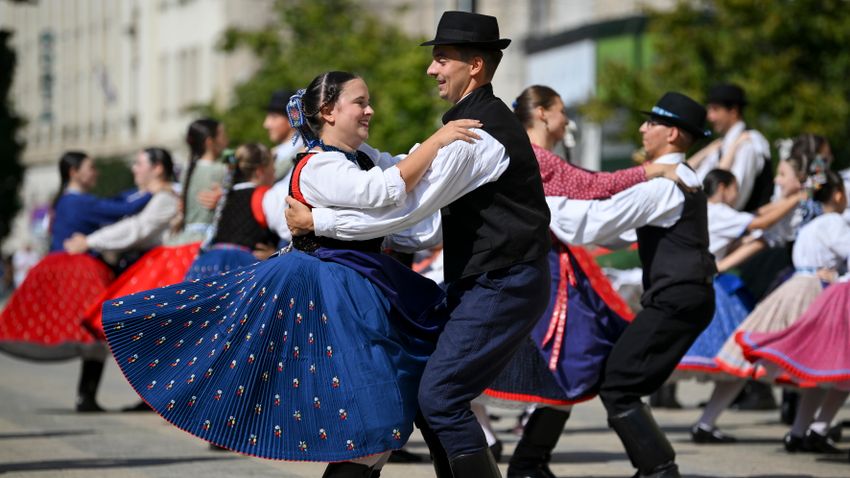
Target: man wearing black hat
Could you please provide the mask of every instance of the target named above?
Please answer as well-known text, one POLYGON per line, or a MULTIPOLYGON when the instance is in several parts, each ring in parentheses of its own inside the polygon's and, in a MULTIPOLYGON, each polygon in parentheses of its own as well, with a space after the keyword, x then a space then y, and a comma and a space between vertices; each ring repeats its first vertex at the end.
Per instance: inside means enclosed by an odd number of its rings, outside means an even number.
POLYGON ((656 391, 670 375, 689 348, 713 317, 715 303, 712 280, 716 270, 714 258, 708 251, 707 200, 695 172, 683 163, 684 155, 695 139, 710 134, 703 129, 706 113, 703 107, 685 95, 671 92, 664 95, 652 109, 640 129, 648 160, 666 164, 679 164, 677 171, 681 184, 656 179, 637 185, 606 200, 582 201, 546 197, 553 215, 552 230, 562 241, 573 244, 601 243, 607 245, 620 245, 634 239, 630 231, 635 228, 643 271, 644 292, 641 298, 642 309, 614 346, 605 367, 599 393, 608 413, 609 424, 619 436, 633 465, 638 469, 638 477, 679 477, 673 448, 654 420, 648 406, 641 402, 641 397, 656 391))
POLYGON ((293 160, 300 148, 300 144, 293 144, 293 138, 295 131, 290 125, 286 110, 290 98, 294 92, 282 89, 274 91, 266 108, 267 113, 263 123, 263 128, 267 130, 271 142, 277 145, 271 150, 275 158, 275 168, 276 178, 281 178, 288 173, 293 166, 293 160))
POLYGON ((440 97, 455 104, 443 117, 444 122, 466 117, 482 121, 481 139, 471 145, 460 141, 441 149, 419 186, 409 193, 403 207, 368 210, 334 210, 315 208, 310 220, 293 201, 286 218, 294 233, 315 226, 315 234, 349 240, 384 236, 409 228, 437 211, 441 212, 448 308, 451 316, 424 371, 418 400, 429 429, 423 430, 435 457, 438 477, 480 478, 501 476, 481 429, 470 408, 470 401, 481 393, 502 369, 548 305, 549 273, 546 258, 550 243, 548 234, 549 214, 545 201, 538 165, 524 129, 510 109, 494 95, 491 81, 509 39, 501 39, 495 17, 465 12, 444 12, 434 39, 421 45, 432 46, 432 62, 427 71, 437 82, 440 97))
POLYGON ((292 168, 295 157, 302 147, 300 142, 294 145, 293 140, 296 131, 291 126, 287 115, 286 108, 290 98, 294 92, 284 89, 274 91, 267 106, 263 127, 267 130, 271 142, 277 144, 272 150, 275 161, 275 176, 278 180, 270 190, 263 196, 263 206, 266 211, 272 211, 267 216, 268 227, 276 233, 280 239, 279 247, 283 247, 291 242, 291 233, 286 223, 284 213, 287 207, 285 199, 289 193, 289 186, 292 168))
POLYGON ((739 193, 735 208, 739 210, 751 212, 768 203, 773 192, 773 179, 769 144, 762 134, 755 130, 747 130, 743 118, 743 111, 747 103, 744 90, 735 84, 721 84, 713 87, 709 92, 707 102, 707 117, 715 132, 722 136, 695 154, 687 161, 697 172, 701 180, 713 169, 724 169, 733 173, 738 181, 739 193))

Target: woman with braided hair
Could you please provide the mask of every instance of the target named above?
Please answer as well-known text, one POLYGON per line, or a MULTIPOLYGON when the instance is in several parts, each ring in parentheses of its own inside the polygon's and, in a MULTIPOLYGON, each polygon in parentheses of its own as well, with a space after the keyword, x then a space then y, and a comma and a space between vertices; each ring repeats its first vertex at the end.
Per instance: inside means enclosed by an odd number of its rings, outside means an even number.
MULTIPOLYGON (((144 292, 104 303, 104 327, 114 354, 129 381, 147 403, 173 424, 212 443, 243 453, 274 459, 334 462, 325 470, 325 477, 376 476, 388 451, 402 447, 412 431, 420 375, 445 320, 436 310, 445 295, 436 285, 380 252, 383 244, 407 249, 440 240, 437 216, 398 236, 360 241, 329 240, 315 235, 296 238, 291 251, 221 275, 144 292)), ((397 204, 413 193, 440 148, 457 140, 472 142, 479 136, 468 128, 481 126, 478 121, 460 120, 444 126, 402 160, 365 145, 373 112, 363 79, 347 72, 327 72, 291 98, 287 113, 309 151, 300 155, 290 183, 293 197, 309 206, 373 208, 397 204)), ((474 169, 473 161, 455 165, 474 169)), ((483 182, 490 172, 478 171, 483 182)))

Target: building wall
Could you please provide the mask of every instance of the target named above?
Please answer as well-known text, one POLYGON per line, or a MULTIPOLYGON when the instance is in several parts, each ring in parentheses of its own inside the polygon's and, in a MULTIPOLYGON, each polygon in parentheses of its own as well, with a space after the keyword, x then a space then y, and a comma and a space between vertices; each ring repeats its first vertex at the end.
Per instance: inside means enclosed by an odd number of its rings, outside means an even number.
MULTIPOLYGON (((146 145, 161 145, 172 149, 178 162, 185 158, 184 129, 195 115, 188 110, 194 105, 215 100, 221 106, 229 104, 234 86, 250 76, 256 64, 247 52, 227 56, 215 49, 223 31, 230 26, 253 27, 277 20, 269 16, 274 0, 41 0, 35 4, 14 4, 0 1, 0 28, 13 30, 12 46, 17 49, 19 61, 13 88, 15 107, 29 122, 23 133, 27 143, 23 161, 28 168, 22 193, 28 210, 48 201, 59 185, 55 164, 62 151, 81 148, 97 156, 126 156, 146 145)), ((458 9, 493 15, 499 19, 501 35, 513 40, 494 79, 495 94, 509 104, 528 84, 548 84, 561 93, 569 107, 578 105, 594 95, 599 58, 596 38, 571 39, 587 25, 639 15, 644 4, 654 8, 669 8, 676 0, 424 0, 362 0, 361 5, 411 34, 430 40, 443 11, 458 9)), ((603 149, 599 126, 582 124, 580 162, 589 167, 599 168, 603 149)), ((8 251, 25 238, 26 221, 21 219, 15 239, 3 246, 8 251)))
POLYGON ((41 0, 35 4, 14 4, 0 1, 0 28, 13 31, 12 44, 18 55, 18 64, 12 88, 15 109, 29 122, 22 132, 27 145, 22 159, 27 169, 22 190, 24 211, 16 222, 13 235, 2 247, 7 252, 17 247, 31 235, 27 212, 49 202, 59 185, 56 163, 63 150, 81 149, 95 156, 129 156, 143 146, 158 145, 172 149, 178 163, 186 158, 185 129, 196 115, 189 110, 192 106, 212 101, 224 106, 230 102, 235 84, 249 78, 257 64, 247 51, 228 55, 216 50, 223 31, 230 26, 250 27, 262 25, 271 20, 268 15, 274 0, 41 0))

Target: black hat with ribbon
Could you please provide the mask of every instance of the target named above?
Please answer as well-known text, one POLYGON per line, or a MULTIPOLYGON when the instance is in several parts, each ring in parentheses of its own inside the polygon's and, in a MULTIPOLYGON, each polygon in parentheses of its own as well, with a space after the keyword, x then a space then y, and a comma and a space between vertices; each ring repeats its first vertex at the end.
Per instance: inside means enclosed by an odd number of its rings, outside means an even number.
POLYGON ((492 49, 503 50, 510 44, 511 39, 499 38, 499 29, 496 17, 481 14, 458 11, 448 11, 443 13, 438 25, 436 34, 434 39, 423 43, 419 46, 444 45, 460 45, 492 49))
POLYGON ((642 113, 647 115, 656 122, 666 125, 681 128, 698 138, 710 136, 711 132, 705 128, 706 114, 706 109, 701 105, 686 95, 676 92, 667 92, 661 97, 653 108, 649 111, 642 111, 642 113))

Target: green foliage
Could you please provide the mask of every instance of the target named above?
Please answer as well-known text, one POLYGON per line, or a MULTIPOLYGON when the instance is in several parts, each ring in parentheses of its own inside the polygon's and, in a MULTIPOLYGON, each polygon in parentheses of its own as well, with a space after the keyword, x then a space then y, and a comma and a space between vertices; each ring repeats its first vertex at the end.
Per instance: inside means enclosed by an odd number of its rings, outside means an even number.
POLYGON ((633 137, 641 118, 637 111, 649 107, 665 91, 677 89, 701 101, 711 84, 734 81, 746 89, 750 104, 743 113, 749 125, 764 132, 769 139, 792 136, 804 132, 818 133, 829 138, 835 151, 846 154, 850 151, 850 140, 845 133, 850 115, 850 83, 845 79, 850 68, 850 7, 845 0, 699 0, 680 2, 673 10, 649 12, 649 31, 654 55, 643 70, 612 62, 602 65, 600 71, 600 91, 606 92, 586 107, 585 112, 598 121, 607 118, 613 108, 626 106, 632 113, 627 132, 633 137))
POLYGON ((96 187, 91 192, 92 194, 103 197, 111 197, 121 192, 135 187, 132 172, 124 158, 120 157, 97 157, 95 162, 98 172, 98 179, 96 187))
POLYGON ((18 132, 24 125, 24 120, 15 114, 9 94, 16 64, 16 54, 8 44, 11 34, 7 31, 0 31, 0 241, 9 234, 12 221, 21 207, 18 191, 23 178, 24 169, 20 162, 21 155, 24 148, 24 142, 18 137, 18 132))
POLYGON ((272 92, 280 88, 295 89, 305 87, 318 74, 331 70, 350 71, 364 78, 369 87, 375 114, 370 130, 369 143, 381 149, 396 153, 405 152, 416 142, 425 139, 439 124, 439 114, 449 106, 439 102, 434 81, 424 74, 430 59, 430 49, 417 46, 423 39, 409 37, 394 26, 385 24, 351 0, 290 0, 277 2, 271 25, 259 30, 250 31, 231 29, 225 33, 220 46, 227 51, 248 47, 259 59, 261 64, 254 76, 236 89, 234 105, 225 111, 206 110, 222 118, 233 141, 237 143, 252 141, 268 142, 267 133, 261 128, 266 105, 272 92))

